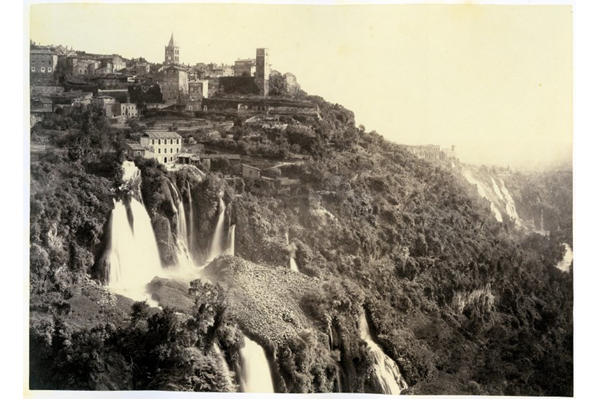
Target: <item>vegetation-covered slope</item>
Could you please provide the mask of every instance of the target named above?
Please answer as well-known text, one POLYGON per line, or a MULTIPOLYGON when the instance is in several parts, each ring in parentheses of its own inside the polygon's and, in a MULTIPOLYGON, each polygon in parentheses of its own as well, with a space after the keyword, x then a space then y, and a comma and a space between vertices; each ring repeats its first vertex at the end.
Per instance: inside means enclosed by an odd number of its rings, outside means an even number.
MULTIPOLYGON (((254 159, 288 161, 275 167, 282 176, 299 180, 300 189, 278 195, 264 190, 258 181, 228 179, 214 170, 200 180, 183 171, 169 172, 154 162, 135 160, 143 173, 142 195, 158 240, 163 264, 172 263, 172 237, 175 231, 174 195, 165 180, 174 181, 180 193, 192 195, 196 242, 191 250, 200 261, 205 258, 217 217, 219 196, 226 200, 228 225, 236 224, 236 257, 221 257, 206 268, 215 283, 184 285, 153 282, 156 298, 184 313, 179 316, 171 309, 149 311, 140 303, 128 311, 124 302, 97 287, 83 292, 85 277, 97 270, 108 218, 119 181, 118 166, 123 158, 121 139, 137 135, 133 130, 118 132, 78 113, 51 118, 67 127, 82 126, 79 131, 48 138, 65 152, 32 160, 31 303, 32 388, 84 388, 200 390, 232 390, 234 386, 219 367, 212 343, 223 349, 230 369, 234 370, 243 333, 263 345, 274 370, 275 389, 288 392, 378 392, 378 386, 370 377, 372 361, 359 334, 359 317, 365 311, 375 339, 397 363, 413 394, 572 395, 572 276, 554 267, 562 256, 561 237, 516 231, 508 224, 498 223, 475 189, 449 167, 420 160, 376 134, 355 126, 352 112, 315 97, 307 97, 319 105, 320 116, 294 115, 283 118, 288 126, 283 132, 246 127, 234 117, 233 140, 217 139, 210 143, 216 149, 234 150, 254 159), (105 319, 93 328, 72 316, 89 292, 106 300, 100 309, 105 319), (296 259, 300 274, 288 270, 290 254, 296 259), (74 374, 70 380, 60 381, 61 374, 74 374), (44 310, 34 308, 43 301, 44 310)), ((537 196, 560 216, 562 230, 570 229, 571 214, 555 194, 568 180, 538 180, 537 196)), ((515 174, 506 186, 524 188, 514 196, 521 210, 531 206, 526 177, 515 174)))

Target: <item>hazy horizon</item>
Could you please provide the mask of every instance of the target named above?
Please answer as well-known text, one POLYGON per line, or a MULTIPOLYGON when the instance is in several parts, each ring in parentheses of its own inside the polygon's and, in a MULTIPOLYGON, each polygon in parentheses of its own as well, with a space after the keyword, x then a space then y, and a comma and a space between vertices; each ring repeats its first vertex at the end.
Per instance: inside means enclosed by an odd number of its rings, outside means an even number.
POLYGON ((119 54, 127 58, 142 57, 157 64, 163 61, 164 48, 173 33, 180 47, 181 63, 214 62, 232 64, 236 59, 254 57, 256 47, 269 47, 272 68, 282 73, 293 72, 304 90, 354 111, 357 122, 397 143, 456 145, 459 158, 468 163, 508 166, 517 169, 539 167, 572 162, 573 88, 572 6, 411 5, 367 5, 348 6, 185 4, 40 4, 31 6, 30 39, 41 44, 60 44, 91 53, 119 54))

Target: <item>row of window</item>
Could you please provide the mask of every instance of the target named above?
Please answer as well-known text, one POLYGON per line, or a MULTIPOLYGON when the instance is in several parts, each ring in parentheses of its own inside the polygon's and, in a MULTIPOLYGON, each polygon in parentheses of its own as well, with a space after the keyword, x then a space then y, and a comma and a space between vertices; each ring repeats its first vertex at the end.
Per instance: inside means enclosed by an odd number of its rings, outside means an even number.
MULTIPOLYGON (((174 152, 173 150, 175 149, 171 148, 170 151, 171 149, 170 153, 179 153, 179 148, 176 148, 174 152)), ((157 153, 160 154, 161 154, 161 150, 159 147, 157 153)), ((165 154, 168 153, 168 149, 164 149, 164 152, 165 154)))
MULTIPOLYGON (((48 64, 51 65, 52 65, 52 61, 50 60, 48 60, 48 64)), ((33 65, 34 64, 37 62, 33 60, 31 61, 33 65)))
MULTIPOLYGON (((41 67, 40 71, 43 73, 46 72, 50 73, 51 71, 52 73, 52 68, 50 67, 47 68, 47 71, 45 67, 41 67)), ((31 70, 31 72, 36 72, 36 68, 34 67, 32 67, 31 70)))
MULTIPOLYGON (((180 144, 179 141, 181 139, 157 139, 159 145, 162 144, 180 144), (170 142, 167 141, 171 140, 170 141, 170 142), (160 142, 163 141, 162 143, 160 142)), ((151 144, 154 145, 155 143, 155 139, 151 139, 151 144)))

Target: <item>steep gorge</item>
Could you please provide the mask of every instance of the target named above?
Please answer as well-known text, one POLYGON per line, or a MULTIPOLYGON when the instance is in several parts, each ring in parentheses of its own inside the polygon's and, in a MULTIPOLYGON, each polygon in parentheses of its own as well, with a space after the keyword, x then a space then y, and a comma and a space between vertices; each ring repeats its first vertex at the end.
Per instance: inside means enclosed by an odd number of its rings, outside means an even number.
MULTIPOLYGON (((563 257, 562 236, 543 236, 523 229, 525 195, 513 189, 516 179, 485 178, 479 171, 477 182, 488 182, 474 188, 456 169, 419 160, 376 134, 354 128, 352 114, 339 106, 322 103, 323 120, 313 122, 325 146, 317 151, 312 142, 306 161, 280 166, 282 175, 300 180, 302 191, 295 195, 269 195, 249 183, 233 185, 219 173, 203 172, 191 166, 168 170, 149 160, 111 160, 116 170, 101 179, 104 184, 87 193, 103 192, 102 201, 89 201, 77 190, 73 204, 94 204, 95 225, 81 224, 83 232, 95 232, 93 247, 63 228, 78 226, 48 213, 50 181, 42 185, 45 175, 34 176, 36 205, 32 228, 32 277, 36 304, 48 298, 57 318, 46 318, 34 311, 32 336, 46 362, 62 357, 43 345, 43 338, 84 344, 90 334, 102 336, 103 361, 131 378, 126 385, 114 382, 114 389, 254 390, 247 364, 254 361, 271 374, 275 392, 363 392, 423 394, 568 394, 573 388, 568 376, 572 363, 572 272, 563 273, 555 267, 563 257), (87 282, 79 292, 67 293, 61 273, 75 283, 91 272, 112 291, 141 301, 146 295, 157 308, 147 310, 137 302, 133 316, 126 315, 132 302, 87 282), (172 362, 142 377, 117 360, 130 356, 145 365, 159 357, 162 341, 170 342, 172 362), (93 295, 108 299, 93 323, 74 317, 93 295), (120 283, 146 291, 142 298, 114 288, 120 283), (88 256, 78 265, 78 248, 87 246, 88 256), (42 284, 50 273, 56 289, 42 284), (151 347, 137 349, 136 339, 151 347), (182 372, 181 359, 192 360, 182 372), (62 257, 59 250, 66 247, 71 255, 62 257), (77 342, 71 332, 83 332, 77 342), (141 274, 128 273, 133 265, 141 274), (265 358, 248 357, 261 352, 265 358), (60 265, 69 265, 68 274, 60 265), (563 356, 552 353, 557 347, 563 356)), ((94 175, 79 164, 53 160, 65 173, 56 180, 63 183, 70 174, 82 182, 94 175)), ((73 378, 73 388, 87 388, 86 378, 73 378)), ((70 365, 67 358, 56 364, 56 375, 70 365)), ((52 377, 43 377, 40 388, 52 381, 52 377)))

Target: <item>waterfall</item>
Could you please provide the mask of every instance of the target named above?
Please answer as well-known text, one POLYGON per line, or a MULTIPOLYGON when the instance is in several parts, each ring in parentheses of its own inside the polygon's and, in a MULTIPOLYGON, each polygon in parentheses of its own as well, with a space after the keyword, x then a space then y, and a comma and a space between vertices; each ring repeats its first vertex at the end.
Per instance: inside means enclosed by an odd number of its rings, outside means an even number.
POLYGON ((189 251, 189 245, 187 231, 187 227, 185 210, 183 206, 182 196, 180 195, 178 190, 174 184, 169 180, 167 180, 168 183, 177 206, 172 205, 177 217, 177 222, 175 238, 177 258, 179 268, 192 268, 194 264, 189 251))
POLYGON ((495 217, 498 222, 503 222, 502 215, 500 211, 496 206, 493 201, 493 195, 489 192, 489 188, 476 178, 471 171, 467 169, 463 169, 463 175, 468 182, 472 184, 476 185, 477 190, 480 197, 484 198, 490 202, 490 207, 495 217))
POLYGON ((179 268, 190 269, 194 267, 194 263, 186 244, 178 232, 176 239, 176 245, 178 265, 179 268))
POLYGON ((568 244, 564 243, 561 245, 563 245, 565 249, 565 253, 562 260, 556 265, 557 268, 564 272, 569 272, 569 270, 573 260, 573 250, 568 244))
POLYGON ((336 366, 336 379, 334 383, 334 392, 341 393, 343 392, 342 382, 341 381, 340 368, 337 364, 336 366))
POLYGON ((186 218, 185 210, 183 206, 183 201, 180 199, 178 203, 177 210, 177 237, 182 243, 185 246, 186 252, 189 247, 186 218))
POLYGON ((292 257, 290 257, 290 269, 293 271, 298 272, 298 268, 294 258, 292 257))
POLYGON ((133 183, 138 182, 141 175, 140 171, 137 167, 134 162, 130 161, 124 161, 122 165, 123 174, 122 179, 124 183, 121 187, 122 190, 124 185, 133 183))
POLYGON ((504 196, 502 191, 501 191, 494 178, 492 176, 491 178, 493 189, 496 194, 500 200, 504 200, 504 196))
POLYGON ((289 234, 287 229, 285 233, 286 244, 288 245, 288 249, 290 252, 290 263, 289 261, 290 266, 290 270, 293 271, 298 272, 298 268, 294 258, 295 250, 295 246, 291 246, 289 242, 289 234))
POLYGON ((130 161, 126 161, 122 164, 123 176, 123 183, 119 190, 128 191, 131 196, 131 200, 128 205, 121 201, 115 201, 110 221, 110 245, 108 249, 108 263, 109 267, 108 280, 108 287, 115 292, 137 300, 143 300, 147 298, 145 287, 154 277, 162 273, 162 267, 159 252, 150 218, 143 204, 140 190, 141 176, 140 170, 130 161))
POLYGON ((270 367, 264 350, 260 345, 244 336, 245 346, 240 349, 240 359, 241 361, 239 379, 242 392, 247 393, 274 393, 274 389, 272 379, 270 367))
POLYGON ((181 197, 179 197, 177 204, 177 237, 181 239, 181 241, 185 244, 186 248, 189 247, 189 242, 187 230, 187 226, 185 210, 183 204, 181 197))
POLYGON ((162 273, 162 267, 156 240, 149 216, 144 206, 137 199, 132 198, 129 207, 133 221, 130 225, 126 204, 117 200, 111 215, 110 245, 108 258, 110 267, 108 287, 115 292, 136 300, 143 300, 147 298, 145 287, 154 277, 162 273))
POLYGON ((230 226, 228 242, 228 248, 226 254, 233 255, 231 256, 235 255, 235 232, 236 226, 235 224, 230 226))
POLYGON ((374 373, 381 388, 384 394, 388 394, 399 395, 402 389, 408 388, 408 386, 401 375, 397 364, 389 357, 385 354, 378 344, 373 341, 366 318, 363 312, 360 322, 360 333, 361 339, 365 341, 373 357, 375 362, 373 365, 374 373))
POLYGON ((233 386, 234 386, 231 378, 231 374, 228 366, 224 356, 219 346, 216 341, 213 344, 213 349, 217 355, 219 359, 221 368, 223 373, 227 378, 229 388, 229 392, 234 390, 233 386))
POLYGON ((189 220, 189 224, 185 225, 190 227, 187 231, 188 235, 187 243, 187 247, 190 251, 193 258, 194 254, 195 238, 194 213, 194 207, 191 194, 191 188, 189 182, 187 184, 187 193, 189 213, 188 214, 189 220))
POLYGON ((517 213, 516 206, 514 200, 512 196, 506 187, 504 181, 500 178, 500 184, 501 184, 500 188, 501 192, 504 196, 505 202, 505 207, 508 215, 514 220, 515 224, 519 227, 523 225, 521 219, 517 213))
POLYGON ((223 254, 222 242, 223 238, 223 232, 225 212, 225 204, 222 198, 219 198, 219 213, 218 220, 211 243, 208 259, 209 262, 223 254))

